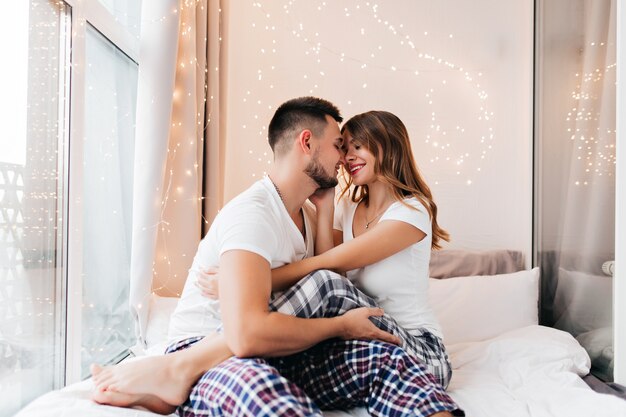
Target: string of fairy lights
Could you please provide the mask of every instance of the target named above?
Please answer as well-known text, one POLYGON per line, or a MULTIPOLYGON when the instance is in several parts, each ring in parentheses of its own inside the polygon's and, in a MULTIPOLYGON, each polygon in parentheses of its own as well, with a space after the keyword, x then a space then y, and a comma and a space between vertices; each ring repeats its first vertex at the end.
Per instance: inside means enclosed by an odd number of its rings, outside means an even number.
MULTIPOLYGON (((613 182, 616 163, 616 134, 615 123, 601 123, 599 119, 607 114, 600 102, 605 94, 610 94, 616 82, 616 63, 612 63, 603 68, 594 68, 588 72, 576 73, 576 88, 571 93, 571 98, 575 104, 566 115, 567 131, 573 144, 574 160, 579 165, 572 171, 576 174, 572 180, 574 185, 586 187, 592 184, 594 179, 600 179, 605 178, 613 182)), ((605 53, 598 53, 615 44, 591 41, 585 46, 590 49, 596 49, 597 56, 604 57, 605 53)))
MULTIPOLYGON (((243 105, 248 104, 252 118, 240 125, 243 130, 253 130, 261 139, 266 136, 266 121, 259 118, 266 108, 271 111, 273 105, 264 103, 262 99, 264 88, 274 89, 285 70, 278 59, 269 61, 265 56, 280 55, 280 45, 289 42, 298 41, 302 44, 301 48, 291 46, 290 50, 299 52, 308 63, 306 73, 302 74, 302 84, 309 94, 316 95, 322 81, 333 77, 333 73, 327 69, 342 65, 341 70, 354 74, 356 87, 366 91, 383 72, 414 76, 414 80, 406 79, 415 86, 429 81, 422 80, 424 72, 430 75, 436 70, 440 75, 439 83, 428 88, 422 100, 426 113, 430 115, 429 131, 422 140, 424 144, 435 149, 437 154, 430 158, 430 164, 448 163, 456 175, 465 177, 464 183, 471 186, 475 172, 481 172, 481 163, 492 149, 495 135, 493 126, 494 112, 489 109, 488 101, 489 95, 480 82, 483 72, 469 70, 452 59, 429 50, 433 38, 443 38, 456 43, 455 34, 424 31, 418 39, 414 34, 414 28, 401 24, 394 24, 388 20, 382 7, 374 2, 354 4, 348 7, 324 1, 306 7, 306 2, 291 0, 283 4, 280 13, 288 15, 290 19, 281 19, 274 16, 278 7, 271 3, 257 1, 252 3, 252 8, 257 10, 257 19, 251 27, 259 33, 253 38, 266 40, 259 48, 258 59, 250 61, 259 63, 257 69, 251 69, 257 76, 258 86, 249 89, 242 99, 243 105), (476 121, 471 131, 463 126, 444 122, 432 104, 441 98, 440 90, 448 88, 450 78, 459 77, 473 90, 478 103, 477 108, 466 109, 476 113, 476 121), (341 30, 354 30, 363 38, 363 43, 371 45, 370 51, 361 55, 356 55, 347 44, 342 47, 340 37, 331 44, 322 42, 319 30, 308 32, 308 27, 319 27, 314 22, 322 22, 328 13, 342 13, 345 18, 345 24, 341 30), (400 54, 408 52, 412 58, 410 65, 392 62, 381 62, 377 59, 383 49, 391 49, 400 54), (477 141, 474 153, 455 150, 455 143, 469 140, 477 141), (384 42, 372 42, 372 33, 376 37, 388 36, 384 42), (278 22, 291 22, 291 27, 281 27, 278 22)), ((271 162, 271 156, 265 151, 261 156, 257 149, 249 149, 250 162, 256 167, 251 174, 253 179, 265 174, 265 169, 271 162)), ((348 98, 345 104, 352 105, 353 99, 348 98)), ((341 88, 351 89, 345 85, 341 88)))
MULTIPOLYGON (((176 82, 172 97, 172 111, 173 119, 170 127, 167 166, 163 195, 160 205, 160 218, 157 224, 152 227, 158 227, 158 243, 157 252, 152 266, 153 282, 152 294, 160 294, 164 292, 180 296, 180 272, 185 279, 193 255, 184 251, 170 252, 169 246, 178 247, 169 244, 174 226, 167 218, 167 211, 182 204, 182 211, 188 212, 188 204, 201 205, 204 197, 196 196, 196 190, 187 188, 185 181, 194 178, 200 178, 199 165, 196 160, 192 168, 175 163, 179 155, 185 155, 189 148, 195 149, 198 143, 204 143, 204 133, 211 120, 211 116, 204 117, 208 93, 207 74, 209 70, 207 66, 202 66, 196 55, 195 41, 203 41, 205 45, 208 40, 206 36, 198 40, 195 26, 196 14, 206 13, 206 2, 202 0, 186 0, 180 3, 180 8, 172 11, 179 20, 179 42, 178 59, 176 70, 176 82), (189 90, 187 86, 196 84, 188 82, 194 73, 205 74, 202 100, 203 106, 198 106, 193 124, 188 115, 183 112, 184 107, 190 101, 197 102, 197 92, 189 90)), ((204 223, 209 221, 203 217, 204 223)), ((142 230, 148 230, 145 226, 142 230)))

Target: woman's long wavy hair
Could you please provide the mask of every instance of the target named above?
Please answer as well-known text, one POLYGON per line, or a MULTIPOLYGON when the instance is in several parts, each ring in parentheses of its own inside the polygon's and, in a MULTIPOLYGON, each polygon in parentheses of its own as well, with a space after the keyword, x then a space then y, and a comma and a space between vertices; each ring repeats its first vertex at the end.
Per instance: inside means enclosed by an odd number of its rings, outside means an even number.
MULTIPOLYGON (((370 111, 355 116, 348 120, 341 129, 342 134, 346 132, 356 141, 370 151, 375 157, 375 164, 374 171, 378 176, 378 180, 391 185, 395 199, 401 202, 406 198, 412 196, 419 200, 428 211, 432 225, 432 249, 441 249, 440 240, 450 241, 449 234, 437 224, 437 207, 433 200, 431 190, 421 175, 415 163, 407 130, 405 126, 399 118, 393 114, 385 111, 370 111)), ((362 201, 367 205, 369 204, 368 187, 364 186, 354 186, 351 196, 352 201, 358 203, 362 201)), ((347 193, 353 184, 349 175, 344 175, 346 184, 340 197, 347 193)))

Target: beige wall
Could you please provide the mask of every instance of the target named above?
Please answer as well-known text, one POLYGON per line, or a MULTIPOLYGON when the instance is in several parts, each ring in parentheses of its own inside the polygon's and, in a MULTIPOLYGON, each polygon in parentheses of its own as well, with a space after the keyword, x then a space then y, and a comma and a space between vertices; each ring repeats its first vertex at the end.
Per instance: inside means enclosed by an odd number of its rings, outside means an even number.
POLYGON ((530 256, 531 236, 531 125, 533 10, 532 2, 503 2, 492 0, 461 2, 444 0, 436 1, 378 1, 378 7, 358 1, 330 2, 233 2, 229 4, 228 29, 227 138, 224 192, 226 202, 262 175, 272 156, 266 141, 266 127, 276 106, 288 98, 303 95, 321 96, 335 102, 347 117, 372 109, 383 109, 396 113, 406 124, 411 135, 416 160, 431 185, 440 209, 440 223, 451 232, 454 248, 503 248, 521 250, 530 256))

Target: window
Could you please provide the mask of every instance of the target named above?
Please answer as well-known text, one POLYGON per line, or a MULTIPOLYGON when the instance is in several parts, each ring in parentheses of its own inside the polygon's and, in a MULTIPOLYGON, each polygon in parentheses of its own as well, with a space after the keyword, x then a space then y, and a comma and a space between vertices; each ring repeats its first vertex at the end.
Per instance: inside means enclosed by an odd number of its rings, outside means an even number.
POLYGON ((11 64, 3 68, 2 89, 9 92, 0 107, 0 123, 5 127, 0 138, 0 370, 0 417, 11 416, 38 395, 88 376, 88 365, 92 362, 107 363, 118 361, 135 342, 132 322, 128 307, 133 178, 134 142, 140 0, 65 0, 31 0, 8 2, 0 18, 0 44, 4 53, 12 57, 11 64))
POLYGON ((86 33, 85 114, 85 133, 83 145, 83 191, 82 195, 83 229, 83 283, 81 377, 89 376, 89 365, 94 362, 105 363, 124 354, 135 341, 131 336, 135 333, 128 302, 132 218, 132 204, 135 110, 137 82, 137 65, 93 28, 89 26, 86 33))
POLYGON ((120 23, 127 29, 137 38, 139 38, 140 25, 141 1, 116 0, 98 0, 109 12, 114 17, 115 21, 120 23))
POLYGON ((63 144, 67 99, 66 71, 69 66, 65 35, 69 29, 69 8, 57 2, 40 0, 28 2, 9 2, 0 17, 0 42, 3 52, 14 58, 3 70, 8 72, 0 79, 5 96, 0 113, 0 123, 7 128, 0 137, 0 390, 0 417, 12 415, 34 397, 58 386, 62 381, 64 330, 63 299, 62 200, 57 197, 63 195, 63 144))

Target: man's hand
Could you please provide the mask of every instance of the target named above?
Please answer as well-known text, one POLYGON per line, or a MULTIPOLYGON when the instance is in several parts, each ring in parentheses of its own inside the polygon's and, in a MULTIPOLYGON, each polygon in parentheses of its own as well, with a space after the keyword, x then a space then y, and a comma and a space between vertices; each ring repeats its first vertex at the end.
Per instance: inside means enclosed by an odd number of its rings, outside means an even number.
POLYGON ((380 308, 376 308, 362 307, 353 309, 338 317, 339 319, 343 320, 344 331, 342 337, 345 340, 359 339, 366 340, 379 340, 397 345, 401 345, 401 340, 396 336, 380 329, 373 324, 368 318, 372 316, 384 316, 384 311, 380 308))
POLYGON ((200 271, 197 275, 197 279, 195 285, 200 289, 201 295, 207 298, 215 300, 219 299, 219 268, 215 267, 213 267, 200 271))
POLYGON ((220 258, 219 287, 220 307, 226 343, 231 351, 238 357, 272 357, 287 356, 307 349, 324 340, 338 337, 351 338, 377 339, 394 343, 400 343, 397 338, 380 330, 368 320, 368 316, 379 316, 383 314, 381 309, 357 309, 338 317, 305 319, 270 311, 268 305, 271 294, 271 283, 272 279, 269 261, 255 253, 244 250, 232 250, 224 251, 220 258))

